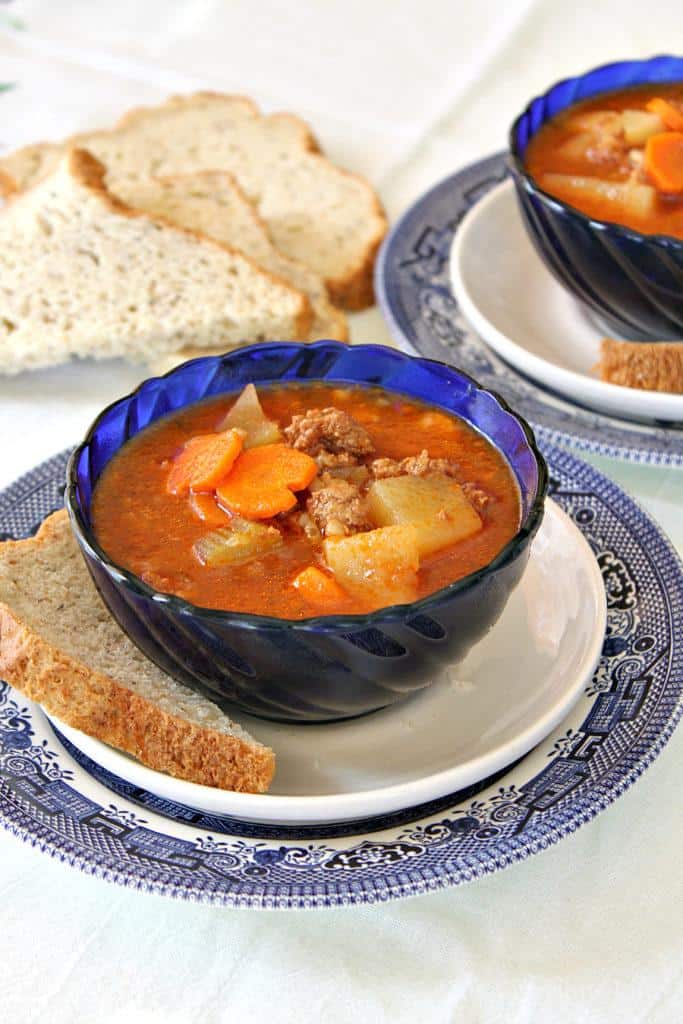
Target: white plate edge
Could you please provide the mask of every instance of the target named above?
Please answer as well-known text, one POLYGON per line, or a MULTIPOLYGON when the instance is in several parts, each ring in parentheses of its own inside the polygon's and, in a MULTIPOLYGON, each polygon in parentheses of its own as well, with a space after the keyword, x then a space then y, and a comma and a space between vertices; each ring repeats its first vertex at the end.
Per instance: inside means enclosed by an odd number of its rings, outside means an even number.
POLYGON ((533 379, 536 384, 555 392, 563 399, 571 403, 590 408, 600 414, 650 425, 653 419, 675 422, 683 420, 683 396, 648 390, 635 389, 595 379, 551 362, 531 352, 499 330, 480 310, 471 297, 463 276, 464 254, 468 245, 469 234, 473 232, 480 217, 486 215, 489 206, 499 202, 502 194, 514 192, 514 182, 507 180, 495 186, 468 210, 455 232, 451 248, 449 265, 451 286, 455 299, 463 314, 482 341, 515 369, 533 379), (577 397, 577 392, 584 392, 580 401, 577 397), (624 404, 631 407, 625 411, 624 404))

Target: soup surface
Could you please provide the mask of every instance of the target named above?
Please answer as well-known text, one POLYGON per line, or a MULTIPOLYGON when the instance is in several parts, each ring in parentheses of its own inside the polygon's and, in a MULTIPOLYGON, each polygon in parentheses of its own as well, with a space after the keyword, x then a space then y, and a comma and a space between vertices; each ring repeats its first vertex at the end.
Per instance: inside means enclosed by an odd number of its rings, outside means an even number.
POLYGON ((569 107, 544 124, 530 141, 525 156, 526 169, 545 191, 570 204, 593 218, 620 223, 644 233, 654 233, 683 238, 683 83, 651 85, 602 94, 569 107))
POLYGON ((92 520, 96 538, 110 558, 161 591, 178 595, 196 605, 296 619, 328 614, 357 613, 422 597, 487 564, 517 532, 520 524, 520 493, 508 464, 490 442, 461 420, 426 405, 377 389, 310 383, 254 389, 250 384, 240 396, 226 395, 191 406, 156 422, 126 443, 106 467, 93 494, 92 520))

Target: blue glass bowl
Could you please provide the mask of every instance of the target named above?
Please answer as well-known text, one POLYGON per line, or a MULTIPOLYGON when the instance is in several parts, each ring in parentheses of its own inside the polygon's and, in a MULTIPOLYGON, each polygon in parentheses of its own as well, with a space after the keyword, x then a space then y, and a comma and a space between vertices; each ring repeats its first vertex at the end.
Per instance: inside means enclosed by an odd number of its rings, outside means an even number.
POLYGON ((683 241, 663 235, 646 235, 613 223, 595 220, 543 191, 525 171, 524 157, 530 139, 549 119, 575 102, 609 91, 640 84, 683 81, 683 59, 672 56, 658 56, 648 60, 619 62, 597 68, 577 77, 563 80, 532 101, 514 123, 510 133, 510 165, 523 218, 535 248, 552 273, 616 335, 634 340, 656 340, 679 339, 683 336, 683 241))
POLYGON ((91 574, 110 611, 128 635, 153 662, 180 681, 260 717, 297 722, 320 722, 355 716, 382 708, 433 682, 445 666, 459 661, 498 619, 527 562, 530 543, 542 519, 548 472, 528 426, 498 397, 478 386, 470 377, 442 363, 408 356, 381 346, 346 346, 333 342, 310 344, 269 343, 242 349, 223 356, 200 358, 179 366, 165 376, 147 380, 135 391, 102 411, 68 465, 66 502, 75 534, 91 574), (522 527, 490 565, 417 602, 384 608, 365 615, 319 617, 297 621, 196 607, 175 596, 159 593, 129 572, 112 563, 93 536, 90 513, 93 488, 106 465, 127 440, 164 415, 213 395, 237 392, 249 382, 261 383, 304 380, 377 385, 439 406, 464 418, 486 435, 506 457, 518 481, 522 503, 522 527))

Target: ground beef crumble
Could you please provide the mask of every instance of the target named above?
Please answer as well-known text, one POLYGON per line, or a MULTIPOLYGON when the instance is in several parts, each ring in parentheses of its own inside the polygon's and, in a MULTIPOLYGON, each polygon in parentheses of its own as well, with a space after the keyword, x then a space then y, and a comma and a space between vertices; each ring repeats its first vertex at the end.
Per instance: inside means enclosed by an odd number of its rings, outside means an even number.
POLYGON ((313 456, 321 469, 334 469, 340 467, 354 467, 358 465, 358 456, 348 452, 331 452, 327 450, 322 450, 313 456))
POLYGON ((369 466, 370 472, 377 479, 381 479, 406 475, 423 476, 434 473, 439 473, 452 477, 458 477, 458 465, 453 461, 442 458, 430 458, 425 448, 418 455, 407 457, 401 460, 386 458, 374 459, 369 466))
POLYGON ((593 143, 586 149, 586 156, 590 162, 608 168, 622 168, 627 160, 627 146, 622 138, 606 134, 597 137, 593 143))
POLYGON ((373 454, 374 446, 370 437, 366 430, 346 412, 333 407, 328 407, 323 409, 312 408, 303 414, 294 415, 289 426, 284 429, 284 436, 291 446, 314 457, 322 468, 336 466, 349 466, 357 464, 359 458, 373 454))
POLYGON ((366 503, 358 485, 346 479, 333 476, 325 471, 316 482, 316 488, 312 489, 306 503, 306 511, 325 536, 346 536, 361 531, 373 529, 373 525, 367 514, 366 503))
POLYGON ((491 496, 486 492, 475 484, 470 482, 466 482, 461 485, 463 491, 470 503, 478 513, 482 513, 489 504, 491 500, 491 496))

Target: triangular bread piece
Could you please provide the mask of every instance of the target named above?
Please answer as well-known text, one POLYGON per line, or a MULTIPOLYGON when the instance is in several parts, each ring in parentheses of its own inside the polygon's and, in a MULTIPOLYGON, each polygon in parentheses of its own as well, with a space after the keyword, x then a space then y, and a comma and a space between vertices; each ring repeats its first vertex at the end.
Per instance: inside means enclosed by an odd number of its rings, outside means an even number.
POLYGON ((97 593, 71 531, 66 513, 63 509, 47 518, 34 538, 0 544, 0 676, 28 698, 39 703, 59 720, 131 755, 149 767, 203 785, 248 792, 265 792, 273 778, 275 759, 272 750, 260 744, 210 700, 170 678, 145 657, 117 626, 97 593))
MULTIPOLYGON (((317 142, 304 122, 289 113, 263 116, 253 102, 245 98, 212 93, 199 93, 173 98, 158 107, 136 109, 125 116, 114 131, 83 134, 68 140, 68 145, 85 147, 108 167, 108 183, 116 193, 120 179, 127 181, 220 169, 232 173, 265 222, 279 251, 312 267, 326 282, 332 301, 348 309, 361 309, 373 303, 372 277, 375 254, 386 232, 386 220, 377 196, 365 180, 338 168, 318 152, 317 142)), ((12 153, 0 160, 0 170, 22 190, 46 173, 60 156, 60 146, 40 143, 12 153)))
MULTIPOLYGON (((205 171, 192 175, 179 175, 167 178, 131 182, 120 189, 120 197, 130 206, 143 210, 153 216, 161 215, 178 226, 195 231, 238 249, 264 269, 289 282, 309 297, 314 319, 307 340, 330 339, 348 341, 348 327, 345 315, 330 303, 325 285, 319 275, 303 264, 281 254, 272 242, 266 226, 233 177, 223 171, 205 171)), ((206 353, 191 347, 161 358, 160 363, 166 370, 183 361, 206 353)))
POLYGON ((247 342, 307 337, 312 313, 307 298, 294 287, 263 270, 239 252, 126 206, 103 187, 103 167, 85 151, 73 150, 60 161, 55 170, 32 189, 14 198, 0 214, 0 371, 7 373, 65 362, 72 356, 117 357, 145 360, 186 346, 225 349, 247 342))

